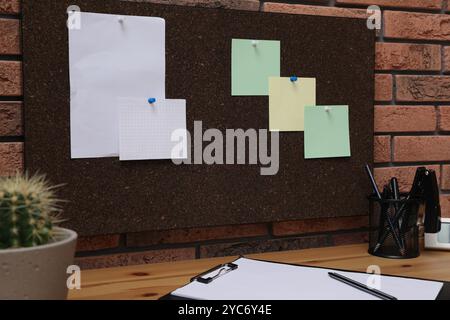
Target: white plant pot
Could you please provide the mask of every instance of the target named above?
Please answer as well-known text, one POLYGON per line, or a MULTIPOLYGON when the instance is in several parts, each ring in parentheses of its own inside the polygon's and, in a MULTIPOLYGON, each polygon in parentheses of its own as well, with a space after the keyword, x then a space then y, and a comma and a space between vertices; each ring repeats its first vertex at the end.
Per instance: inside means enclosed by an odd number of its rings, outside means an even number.
POLYGON ((49 244, 26 248, 8 249, 0 250, 0 299, 66 299, 68 290, 66 282, 70 275, 66 273, 68 266, 73 264, 76 245, 77 235, 74 231, 68 229, 58 228, 61 234, 56 241, 49 244))

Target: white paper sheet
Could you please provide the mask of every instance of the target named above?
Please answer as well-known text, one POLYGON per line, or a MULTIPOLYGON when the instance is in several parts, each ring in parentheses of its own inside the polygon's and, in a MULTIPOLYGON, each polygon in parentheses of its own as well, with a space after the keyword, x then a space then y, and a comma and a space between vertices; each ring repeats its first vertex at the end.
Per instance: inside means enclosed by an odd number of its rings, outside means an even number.
POLYGON ((118 119, 116 101, 118 97, 150 97, 161 99, 165 99, 165 20, 156 17, 122 16, 81 12, 81 29, 69 29, 69 46, 71 101, 70 106, 71 110, 71 158, 109 157, 118 155, 119 151, 118 119))
MULTIPOLYGON (((370 275, 364 273, 344 272, 321 268, 301 267, 241 258, 235 262, 239 268, 216 279, 208 285, 195 281, 173 292, 174 295, 187 298, 213 300, 244 300, 248 299, 263 300, 373 300, 378 298, 333 279, 328 276, 328 271, 333 271, 365 284, 370 275)), ((387 276, 381 276, 381 286, 380 290, 402 300, 434 300, 443 286, 441 282, 419 280, 387 276)))
POLYGON ((145 99, 121 99, 119 102, 119 138, 120 160, 172 159, 183 159, 187 157, 186 108, 186 100, 171 99, 158 101, 150 105, 145 99))

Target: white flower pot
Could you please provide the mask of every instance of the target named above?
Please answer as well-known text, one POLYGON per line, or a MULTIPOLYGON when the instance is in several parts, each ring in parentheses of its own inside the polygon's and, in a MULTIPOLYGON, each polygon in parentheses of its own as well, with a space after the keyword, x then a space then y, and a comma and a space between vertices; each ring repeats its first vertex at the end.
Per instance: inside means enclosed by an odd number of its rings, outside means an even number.
POLYGON ((66 282, 70 275, 66 273, 68 266, 73 264, 74 256, 76 247, 77 233, 69 229, 59 228, 60 235, 56 241, 48 244, 34 247, 11 249, 0 249, 0 299, 66 299, 68 290, 66 282))

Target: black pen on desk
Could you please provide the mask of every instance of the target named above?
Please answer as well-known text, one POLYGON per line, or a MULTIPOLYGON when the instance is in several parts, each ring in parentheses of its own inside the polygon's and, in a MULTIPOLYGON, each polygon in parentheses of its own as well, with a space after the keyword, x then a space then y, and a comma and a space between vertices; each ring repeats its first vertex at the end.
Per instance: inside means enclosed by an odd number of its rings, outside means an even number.
POLYGON ((328 272, 328 275, 332 278, 348 285, 353 287, 354 288, 362 291, 377 297, 384 300, 398 300, 397 298, 390 295, 379 290, 370 287, 362 283, 358 282, 354 280, 337 273, 333 272, 328 272))

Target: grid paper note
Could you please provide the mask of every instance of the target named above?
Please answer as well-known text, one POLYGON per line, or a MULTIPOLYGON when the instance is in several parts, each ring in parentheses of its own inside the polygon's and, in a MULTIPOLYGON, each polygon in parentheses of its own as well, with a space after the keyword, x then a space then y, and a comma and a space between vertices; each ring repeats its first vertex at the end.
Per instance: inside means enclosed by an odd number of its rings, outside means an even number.
POLYGON ((119 154, 120 160, 172 159, 183 159, 187 157, 186 110, 186 100, 161 100, 154 103, 150 104, 144 99, 128 99, 119 101, 119 154))

